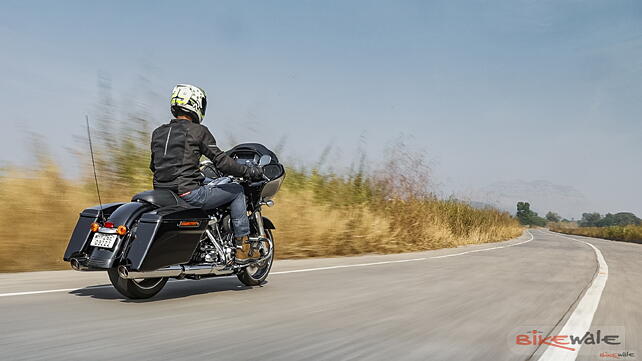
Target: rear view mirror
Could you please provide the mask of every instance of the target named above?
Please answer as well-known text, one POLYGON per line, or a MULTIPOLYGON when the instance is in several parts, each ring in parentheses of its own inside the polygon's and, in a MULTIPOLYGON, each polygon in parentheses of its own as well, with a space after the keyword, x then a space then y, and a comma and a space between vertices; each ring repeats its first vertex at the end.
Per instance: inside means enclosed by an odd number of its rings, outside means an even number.
POLYGON ((272 157, 269 155, 264 155, 260 157, 258 165, 260 166, 264 166, 268 164, 272 161, 272 157))
POLYGON ((283 176, 284 172, 283 166, 279 164, 270 164, 263 167, 263 171, 265 176, 271 180, 273 180, 283 176))

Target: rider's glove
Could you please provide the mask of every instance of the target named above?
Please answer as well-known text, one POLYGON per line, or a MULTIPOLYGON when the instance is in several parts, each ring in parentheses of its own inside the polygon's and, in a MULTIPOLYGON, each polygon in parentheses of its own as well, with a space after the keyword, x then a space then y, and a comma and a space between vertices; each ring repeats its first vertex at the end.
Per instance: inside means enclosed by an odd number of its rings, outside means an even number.
POLYGON ((263 172, 262 168, 254 166, 248 166, 245 173, 245 178, 247 178, 254 181, 262 180, 263 178, 263 172))

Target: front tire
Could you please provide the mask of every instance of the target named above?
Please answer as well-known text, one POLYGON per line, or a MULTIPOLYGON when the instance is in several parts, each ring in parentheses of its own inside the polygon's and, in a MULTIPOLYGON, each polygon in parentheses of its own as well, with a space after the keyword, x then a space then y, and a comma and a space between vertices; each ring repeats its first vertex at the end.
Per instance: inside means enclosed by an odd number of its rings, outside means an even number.
POLYGON ((114 267, 108 270, 109 279, 116 290, 125 297, 132 299, 144 299, 152 297, 158 293, 164 287, 169 278, 128 279, 122 278, 119 273, 117 267, 114 267))
MULTIPOLYGON (((246 267, 242 269, 237 273, 237 277, 244 285, 249 286, 259 286, 264 282, 268 275, 272 265, 275 253, 274 246, 274 239, 271 230, 266 229, 266 236, 271 240, 272 248, 271 256, 260 264, 256 265, 251 265, 246 267)), ((269 244, 266 241, 265 244, 269 244)))

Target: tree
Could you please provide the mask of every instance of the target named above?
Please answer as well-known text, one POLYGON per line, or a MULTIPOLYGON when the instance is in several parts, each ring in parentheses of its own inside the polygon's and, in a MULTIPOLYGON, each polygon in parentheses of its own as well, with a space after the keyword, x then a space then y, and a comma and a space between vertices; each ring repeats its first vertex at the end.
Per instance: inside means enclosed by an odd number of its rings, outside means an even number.
POLYGON ((525 225, 546 226, 546 219, 539 217, 537 213, 531 210, 530 209, 530 203, 526 202, 517 202, 517 211, 516 216, 521 224, 525 225))
POLYGON ((551 211, 550 211, 546 214, 545 218, 550 222, 554 222, 556 223, 561 221, 561 217, 558 214, 551 211))
POLYGON ((523 224, 529 224, 529 220, 533 212, 530 209, 530 203, 526 202, 518 202, 517 205, 517 211, 516 216, 522 225, 523 224))
POLYGON ((603 218, 596 222, 595 226, 601 227, 618 226, 637 225, 641 225, 641 220, 636 216, 632 213, 628 212, 621 212, 615 214, 607 213, 603 218))
POLYGON ((602 217, 599 213, 595 212, 591 213, 584 213, 582 214, 582 218, 578 224, 582 227, 596 227, 602 218, 602 217))

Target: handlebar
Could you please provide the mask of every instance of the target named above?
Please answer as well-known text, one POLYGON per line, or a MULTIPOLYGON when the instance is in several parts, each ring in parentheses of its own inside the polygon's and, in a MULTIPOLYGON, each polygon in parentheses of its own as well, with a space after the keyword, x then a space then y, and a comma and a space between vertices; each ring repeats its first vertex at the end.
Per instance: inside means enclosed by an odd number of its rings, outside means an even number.
POLYGON ((263 185, 267 183, 266 179, 261 181, 253 182, 249 184, 250 187, 254 187, 263 185))

